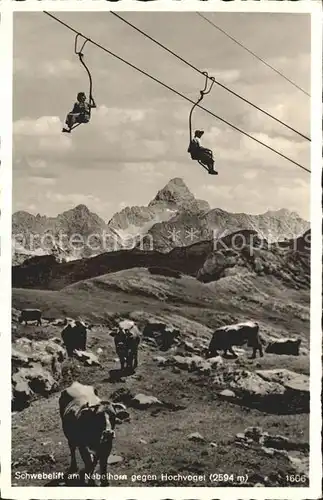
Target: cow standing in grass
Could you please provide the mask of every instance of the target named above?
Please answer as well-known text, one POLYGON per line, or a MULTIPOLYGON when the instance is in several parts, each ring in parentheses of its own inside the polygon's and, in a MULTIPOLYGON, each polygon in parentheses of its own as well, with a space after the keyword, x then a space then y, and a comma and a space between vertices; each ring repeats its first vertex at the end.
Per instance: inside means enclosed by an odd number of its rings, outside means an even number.
POLYGON ((263 357, 263 349, 261 340, 259 334, 259 327, 258 323, 250 321, 224 326, 217 329, 213 334, 208 350, 207 357, 218 356, 218 350, 223 350, 225 356, 228 350, 234 357, 238 357, 233 350, 233 346, 242 346, 246 344, 253 349, 253 353, 252 358, 255 358, 258 349, 261 357, 263 357))
POLYGON ((100 467, 101 486, 106 486, 109 484, 107 478, 107 461, 112 449, 113 440, 115 435, 115 427, 117 414, 115 408, 118 404, 111 403, 100 399, 96 390, 91 386, 83 385, 77 382, 73 382, 73 384, 62 392, 59 401, 59 407, 63 430, 68 442, 70 450, 71 460, 68 474, 77 473, 76 450, 78 448, 85 466, 81 474, 82 482, 88 479, 88 484, 95 485, 95 481, 91 476, 94 472, 96 466, 99 461, 100 467))
POLYGON ((141 334, 139 330, 133 321, 125 320, 120 322, 118 326, 112 330, 111 334, 114 338, 116 352, 119 358, 122 372, 125 369, 133 372, 137 368, 138 364, 138 350, 141 339, 141 334))
POLYGON ((87 326, 82 321, 76 320, 70 320, 64 328, 61 334, 63 342, 67 352, 68 356, 71 357, 74 355, 74 351, 77 350, 86 351, 87 341, 87 326))
POLYGON ((25 325, 27 325, 29 320, 30 321, 37 321, 37 325, 41 327, 41 318, 42 314, 41 310, 37 309, 23 309, 19 318, 19 323, 25 322, 25 325))
POLYGON ((290 355, 299 356, 301 341, 301 339, 290 339, 278 339, 270 341, 267 346, 265 351, 268 353, 282 355, 290 355))

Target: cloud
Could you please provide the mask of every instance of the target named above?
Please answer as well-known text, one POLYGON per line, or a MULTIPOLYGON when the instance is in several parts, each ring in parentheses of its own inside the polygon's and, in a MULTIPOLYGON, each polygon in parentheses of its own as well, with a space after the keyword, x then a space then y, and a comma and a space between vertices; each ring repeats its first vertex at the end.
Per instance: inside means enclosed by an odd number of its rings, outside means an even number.
POLYGON ((146 109, 136 109, 118 108, 108 107, 104 105, 100 105, 92 114, 92 122, 96 125, 101 122, 102 118, 107 121, 111 121, 115 126, 126 123, 130 122, 140 122, 145 119, 150 110, 146 109))
MULTIPOLYGON (((241 72, 239 69, 227 70, 209 69, 205 71, 207 71, 210 77, 213 77, 218 81, 223 84, 227 84, 235 82, 239 80, 241 76, 241 72)), ((211 83, 210 80, 209 83, 211 83)))
POLYGON ((78 205, 82 204, 86 205, 89 209, 95 213, 104 213, 111 205, 110 201, 101 198, 101 197, 90 194, 86 195, 81 193, 71 193, 65 194, 55 191, 48 191, 44 193, 43 198, 52 204, 56 207, 56 213, 73 208, 78 205))
POLYGON ((61 130, 61 120, 56 116, 43 116, 37 119, 26 118, 15 121, 13 125, 13 135, 36 136, 49 136, 58 135, 58 130, 62 131, 61 130))
POLYGON ((310 190, 307 182, 299 178, 295 178, 290 185, 281 185, 277 186, 277 194, 276 192, 277 199, 281 199, 285 201, 285 206, 291 210, 299 213, 301 208, 306 218, 309 218, 310 202, 310 190))
POLYGON ((57 181, 53 178, 51 177, 46 177, 34 176, 28 178, 28 181, 30 184, 42 186, 55 185, 57 181))
MULTIPOLYGON (((174 176, 181 176, 196 196, 207 199, 211 205, 233 210, 262 211, 273 203, 287 208, 288 199, 293 206, 297 200, 289 190, 292 185, 299 196, 302 190, 309 190, 307 173, 198 108, 193 114, 193 128, 204 129, 203 144, 214 150, 219 177, 212 179, 188 154, 188 120, 191 104, 112 58, 106 58, 102 52, 87 45, 97 107, 93 112, 90 124, 78 127, 71 135, 61 133, 61 128, 78 90, 87 90, 88 81, 86 73, 73 53, 73 41, 70 36, 38 12, 33 16, 21 13, 15 22, 14 149, 14 192, 18 199, 24 199, 27 204, 38 203, 41 211, 55 212, 79 202, 91 205, 93 211, 112 214, 118 207, 119 200, 128 200, 128 205, 143 203, 174 176), (296 176, 305 179, 305 187, 291 183, 296 176), (57 179, 28 182, 28 193, 24 186, 27 178, 57 179), (39 32, 46 41, 46 46, 39 43, 39 32), (94 198, 87 199, 82 194, 90 191, 94 198), (45 197, 45 185, 51 193, 50 199, 45 197), (285 186, 288 192, 277 190, 278 186, 285 186), (107 197, 110 204, 107 209, 103 208, 107 197)), ((305 134, 309 129, 309 99, 287 82, 219 34, 202 25, 194 13, 176 16, 171 13, 132 13, 129 17, 143 29, 153 30, 156 38, 171 44, 174 51, 185 55, 201 69, 206 68, 217 80, 305 134), (196 44, 195 37, 187 38, 187 33, 196 34, 200 42, 196 44)), ((256 48, 268 62, 305 88, 309 80, 310 57, 309 46, 309 20, 303 22, 304 16, 257 15, 257 22, 250 16, 239 14, 218 14, 216 21, 252 49, 256 48), (289 29, 287 39, 281 28, 286 25, 289 29)), ((107 36, 107 21, 101 13, 65 13, 78 28, 90 30, 89 35, 109 44, 111 49, 194 100, 204 82, 203 77, 157 49, 139 36, 134 45, 133 33, 124 29, 121 23, 110 22, 107 36)), ((309 144, 298 136, 216 85, 203 102, 203 106, 229 122, 260 139, 305 166, 309 166, 309 144)), ((300 210, 307 210, 300 198, 300 210)))
POLYGON ((13 71, 16 78, 41 78, 39 79, 48 78, 60 79, 63 75, 66 78, 79 78, 79 74, 80 68, 78 63, 74 63, 67 59, 54 59, 43 61, 34 61, 31 65, 30 60, 28 60, 16 57, 13 63, 13 71))
POLYGON ((13 127, 14 162, 23 161, 22 156, 28 161, 32 161, 31 168, 45 168, 45 162, 44 155, 45 155, 47 163, 56 156, 64 157, 67 151, 73 150, 74 146, 70 136, 62 134, 62 124, 60 119, 56 116, 45 116, 35 119, 23 118, 14 122, 13 127))
POLYGON ((246 179, 250 179, 248 180, 254 179, 259 175, 259 171, 251 169, 243 173, 243 177, 246 179))

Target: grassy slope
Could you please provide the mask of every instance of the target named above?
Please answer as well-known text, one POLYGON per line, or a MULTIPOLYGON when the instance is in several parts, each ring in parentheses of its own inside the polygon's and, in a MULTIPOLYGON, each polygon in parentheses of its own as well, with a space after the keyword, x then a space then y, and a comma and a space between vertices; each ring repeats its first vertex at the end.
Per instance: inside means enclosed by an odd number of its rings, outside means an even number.
MULTIPOLYGON (((222 472, 240 474, 280 475, 279 484, 284 485, 284 474, 289 467, 285 459, 263 455, 258 451, 239 448, 233 441, 235 434, 252 425, 261 425, 266 431, 289 436, 298 441, 308 441, 308 415, 279 416, 266 414, 216 399, 208 381, 187 372, 176 373, 170 368, 158 368, 152 357, 159 351, 152 351, 142 343, 139 367, 136 374, 120 382, 109 382, 109 370, 117 368, 114 349, 104 320, 106 313, 119 312, 126 314, 134 310, 166 314, 176 313, 211 327, 224 323, 241 319, 260 319, 262 331, 275 335, 300 335, 306 346, 309 337, 308 306, 309 297, 305 291, 289 291, 276 281, 251 276, 231 277, 209 285, 202 284, 193 278, 184 277, 179 280, 150 275, 144 269, 120 272, 72 285, 59 292, 20 290, 13 290, 13 307, 39 306, 47 317, 75 316, 81 314, 97 324, 90 334, 90 349, 103 348, 102 368, 82 368, 73 363, 74 378, 82 382, 96 385, 102 395, 108 396, 119 387, 127 387, 135 393, 144 393, 185 406, 183 410, 172 412, 165 410, 155 415, 152 410, 131 410, 131 422, 119 426, 113 452, 124 457, 124 462, 110 467, 112 473, 136 474, 145 473, 155 474, 181 472, 222 472), (208 440, 206 444, 193 443, 187 439, 189 433, 199 431, 208 440), (217 443, 217 448, 210 448, 210 441, 217 443)), ((40 400, 24 411, 13 416, 13 462, 19 461, 13 471, 63 471, 68 465, 69 455, 67 445, 61 430, 57 404, 58 394, 46 400, 40 400), (47 452, 55 454, 55 466, 40 456, 47 452)), ((308 356, 295 357, 267 355, 262 359, 251 362, 250 367, 282 367, 305 373, 310 369, 308 356)), ((45 338, 60 334, 60 329, 51 325, 39 327, 19 325, 16 335, 27 335, 45 338)), ((118 480, 111 484, 132 485, 118 480)), ((160 484, 154 481, 135 485, 160 484)), ((194 484, 204 486, 211 484, 204 482, 194 484)), ((65 386, 72 378, 65 377, 65 386)), ((19 484, 32 485, 20 480, 19 484)), ((37 486, 47 481, 37 481, 37 486)), ((174 482, 175 486, 186 485, 174 482)))

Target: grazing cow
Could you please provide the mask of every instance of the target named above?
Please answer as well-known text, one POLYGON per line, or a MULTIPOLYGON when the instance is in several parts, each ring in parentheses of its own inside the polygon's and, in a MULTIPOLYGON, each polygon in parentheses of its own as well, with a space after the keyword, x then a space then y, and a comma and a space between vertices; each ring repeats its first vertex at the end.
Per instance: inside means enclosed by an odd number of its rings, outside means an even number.
POLYGON ((87 478, 89 484, 95 484, 93 477, 94 470, 98 462, 100 463, 100 478, 101 486, 106 486, 109 484, 107 476, 107 461, 112 449, 113 439, 115 435, 116 414, 115 405, 107 401, 102 401, 94 387, 83 385, 78 382, 74 382, 71 386, 62 391, 59 401, 59 407, 63 430, 68 442, 70 450, 71 461, 68 473, 73 473, 77 472, 76 449, 78 448, 84 463, 84 468, 81 476, 84 483, 87 478))
POLYGON ((62 331, 61 336, 69 357, 73 356, 75 350, 79 350, 84 351, 86 350, 87 340, 87 328, 83 321, 75 320, 70 320, 67 324, 62 331))
POLYGON ((221 327, 214 331, 208 350, 207 357, 213 357, 218 355, 218 350, 223 350, 225 356, 228 351, 236 357, 237 357, 233 350, 232 346, 242 346, 246 344, 253 349, 253 353, 252 358, 255 358, 258 349, 261 357, 263 357, 263 352, 262 343, 259 334, 259 327, 258 323, 249 321, 247 322, 234 324, 221 327))
POLYGON ((119 358, 122 372, 125 368, 128 370, 133 371, 137 368, 138 364, 138 350, 141 338, 141 334, 139 330, 133 321, 125 320, 120 322, 118 326, 110 333, 114 338, 116 352, 119 358))
POLYGON ((40 326, 41 324, 41 318, 42 314, 41 310, 37 309, 23 309, 19 318, 19 322, 21 323, 24 321, 26 326, 29 320, 30 321, 37 321, 37 325, 40 326))
POLYGON ((269 343, 265 350, 267 354, 268 353, 283 355, 283 354, 287 355, 291 355, 298 356, 301 342, 301 339, 278 339, 270 342, 269 343))

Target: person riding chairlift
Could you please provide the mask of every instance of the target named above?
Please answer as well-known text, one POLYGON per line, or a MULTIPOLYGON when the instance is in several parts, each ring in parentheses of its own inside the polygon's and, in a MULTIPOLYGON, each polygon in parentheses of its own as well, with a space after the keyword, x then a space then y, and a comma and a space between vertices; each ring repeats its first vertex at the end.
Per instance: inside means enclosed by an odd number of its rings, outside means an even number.
POLYGON ((65 123, 66 127, 61 131, 70 133, 76 124, 88 123, 90 120, 90 112, 91 108, 96 108, 96 105, 92 97, 90 98, 90 102, 87 102, 86 96, 84 92, 79 92, 77 95, 77 102, 75 102, 74 106, 71 112, 67 115, 65 123))
POLYGON ((218 172, 214 170, 214 161, 213 154, 212 150, 205 148, 201 146, 200 139, 205 132, 202 130, 197 130, 194 132, 194 136, 191 142, 189 151, 191 154, 192 158, 197 160, 204 164, 208 169, 210 174, 218 174, 218 172))

